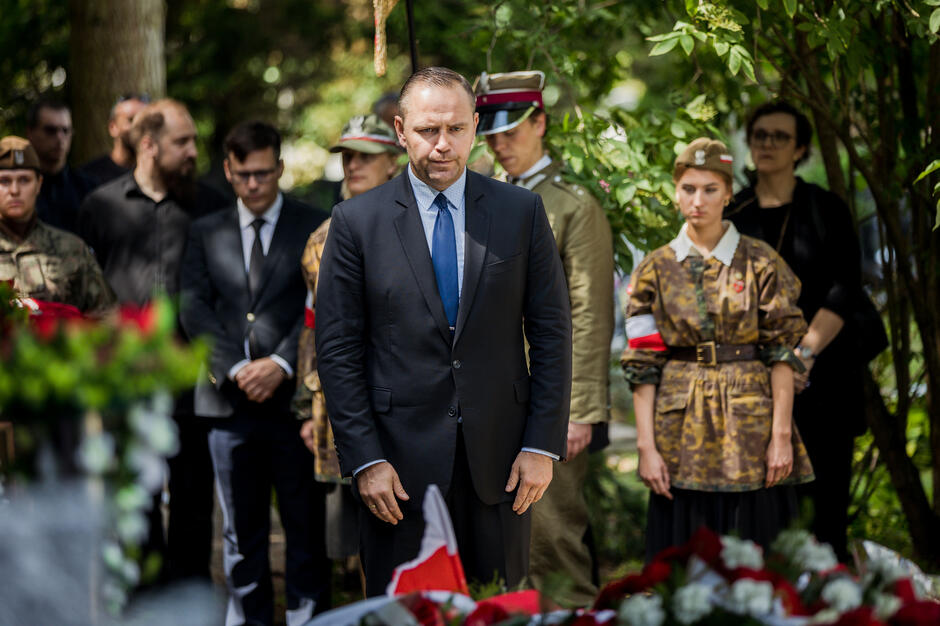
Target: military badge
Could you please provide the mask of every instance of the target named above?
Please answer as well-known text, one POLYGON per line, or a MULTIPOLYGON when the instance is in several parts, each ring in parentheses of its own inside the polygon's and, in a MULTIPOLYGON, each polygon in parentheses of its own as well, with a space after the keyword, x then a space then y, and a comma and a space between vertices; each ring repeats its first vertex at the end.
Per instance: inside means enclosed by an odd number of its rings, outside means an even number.
POLYGON ((695 161, 695 165, 700 166, 705 165, 705 150, 696 150, 694 157, 695 161))
POLYGON ((13 155, 14 165, 23 165, 25 161, 25 156, 23 150, 14 150, 13 155))

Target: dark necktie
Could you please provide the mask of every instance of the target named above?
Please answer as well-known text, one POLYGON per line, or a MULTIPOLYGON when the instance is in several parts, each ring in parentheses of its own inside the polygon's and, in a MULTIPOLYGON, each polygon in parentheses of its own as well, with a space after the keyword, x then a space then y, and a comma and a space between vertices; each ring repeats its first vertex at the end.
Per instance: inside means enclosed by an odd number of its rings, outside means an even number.
POLYGON ((262 270, 264 259, 263 245, 261 239, 261 228, 266 223, 264 219, 259 218, 252 221, 251 226, 255 232, 254 241, 250 252, 248 274, 248 285, 252 296, 256 295, 260 287, 262 270))
MULTIPOLYGON (((249 288, 252 298, 258 293, 261 285, 261 276, 264 259, 263 245, 261 239, 261 228, 266 222, 262 218, 257 218, 250 224, 255 232, 255 236, 249 259, 248 280, 249 288)), ((250 358, 255 359, 260 356, 257 341, 253 327, 253 322, 249 326, 248 334, 249 354, 250 358)))
POLYGON ((455 328, 457 316, 459 299, 456 244, 454 223, 445 196, 441 193, 434 199, 434 205, 439 211, 435 222, 432 239, 432 260, 435 272, 437 285, 447 319, 452 332, 455 328))

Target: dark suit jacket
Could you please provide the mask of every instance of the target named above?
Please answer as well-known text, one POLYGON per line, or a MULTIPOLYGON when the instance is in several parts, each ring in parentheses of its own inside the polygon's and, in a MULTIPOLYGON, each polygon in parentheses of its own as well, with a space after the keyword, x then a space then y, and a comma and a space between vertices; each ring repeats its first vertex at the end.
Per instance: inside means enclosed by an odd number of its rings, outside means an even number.
POLYGON ((319 370, 344 475, 366 463, 384 457, 395 467, 414 506, 421 502, 427 485, 435 482, 446 494, 451 479, 460 413, 474 488, 487 505, 511 499, 504 489, 514 459, 524 445, 564 456, 570 395, 571 335, 569 302, 561 261, 539 196, 528 191, 469 172, 466 189, 466 247, 462 294, 453 343, 437 288, 430 253, 407 172, 386 184, 336 206, 324 252, 318 286, 316 338, 319 370), (523 323, 532 361, 530 375, 524 350, 523 323))
MULTIPOLYGON (((232 366, 246 358, 244 344, 249 331, 253 328, 261 353, 265 355, 277 354, 292 366, 296 366, 298 336, 302 327, 306 288, 301 274, 300 261, 308 236, 325 218, 322 212, 285 197, 283 205, 264 264, 260 291, 252 297, 248 288, 237 210, 234 206, 196 220, 191 225, 181 271, 181 322, 189 337, 208 336, 212 343, 207 375, 201 378, 196 389, 195 414, 206 416, 227 416, 248 402, 227 375, 232 366)), ((287 411, 294 386, 293 380, 285 380, 268 404, 287 411)))

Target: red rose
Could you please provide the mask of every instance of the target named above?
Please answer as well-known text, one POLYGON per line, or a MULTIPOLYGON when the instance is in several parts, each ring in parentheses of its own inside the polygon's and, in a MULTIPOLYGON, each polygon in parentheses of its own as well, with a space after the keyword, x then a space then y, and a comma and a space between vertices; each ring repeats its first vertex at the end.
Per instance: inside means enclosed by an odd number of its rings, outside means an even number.
POLYGON ((883 622, 876 619, 872 608, 867 606, 863 606, 847 612, 841 615, 837 621, 830 624, 830 626, 884 626, 883 622))
POLYGON ((422 626, 446 626, 438 604, 424 597, 419 593, 414 593, 401 596, 395 599, 411 612, 422 626))
POLYGON ((892 626, 935 626, 940 623, 940 603, 932 601, 922 600, 912 602, 904 605, 891 617, 888 623, 892 626))
POLYGON ((503 608, 499 605, 483 601, 478 604, 474 611, 469 614, 464 622, 465 626, 488 626, 496 624, 509 618, 510 614, 503 608))
POLYGON ((654 560, 645 566, 641 575, 645 580, 646 587, 651 587, 666 581, 669 577, 672 571, 672 566, 667 562, 654 560))
POLYGON ((905 603, 905 604, 918 601, 917 600, 916 594, 911 580, 906 578, 896 580, 893 586, 893 593, 905 603))
POLYGON ((142 307, 132 304, 124 304, 119 311, 119 319, 122 324, 129 324, 136 325, 142 333, 146 335, 151 333, 155 327, 156 319, 156 312, 153 306, 148 304, 142 307))
POLYGON ((690 539, 689 544, 692 552, 708 565, 712 567, 720 561, 720 556, 722 548, 721 540, 718 534, 704 526, 700 526, 690 539))

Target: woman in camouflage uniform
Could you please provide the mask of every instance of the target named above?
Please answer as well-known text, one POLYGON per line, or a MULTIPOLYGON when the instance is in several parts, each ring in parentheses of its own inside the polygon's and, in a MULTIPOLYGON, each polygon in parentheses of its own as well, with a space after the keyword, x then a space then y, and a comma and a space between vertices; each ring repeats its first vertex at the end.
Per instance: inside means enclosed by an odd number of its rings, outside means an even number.
POLYGON ((664 548, 684 543, 700 525, 766 544, 796 516, 796 500, 792 485, 813 480, 812 466, 791 419, 794 371, 804 371, 792 349, 807 330, 797 302, 801 284, 786 264, 766 243, 739 234, 732 223, 721 221, 723 208, 731 200, 731 156, 722 142, 701 138, 693 141, 675 162, 676 199, 686 223, 675 240, 649 254, 635 271, 630 284, 626 326, 629 344, 621 359, 625 374, 634 390, 640 477, 651 490, 647 527, 647 560, 664 548))

